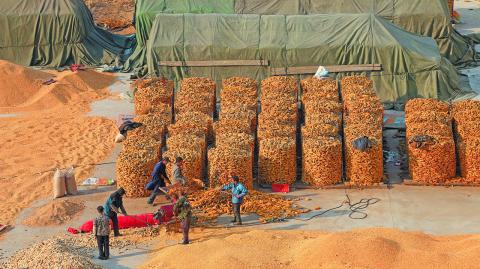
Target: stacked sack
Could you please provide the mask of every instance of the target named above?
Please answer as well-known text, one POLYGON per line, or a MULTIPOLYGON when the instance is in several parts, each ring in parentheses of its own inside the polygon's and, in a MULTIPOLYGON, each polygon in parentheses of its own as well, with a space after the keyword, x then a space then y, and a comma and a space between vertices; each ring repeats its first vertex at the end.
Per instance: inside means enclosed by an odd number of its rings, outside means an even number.
POLYGON ((134 99, 136 116, 133 121, 142 123, 142 126, 129 132, 126 140, 123 144, 123 148, 117 160, 117 178, 118 186, 125 188, 127 197, 144 197, 149 194, 145 189, 145 185, 149 181, 152 170, 155 164, 161 158, 161 149, 165 142, 164 138, 166 126, 171 123, 172 119, 173 97, 173 81, 168 81, 160 79, 151 79, 147 80, 140 80, 133 85, 136 87, 134 99))
POLYGON ((373 87, 373 83, 369 78, 358 76, 349 76, 342 79, 341 83, 342 91, 342 96, 344 103, 344 129, 346 168, 346 176, 352 186, 367 186, 383 182, 383 143, 382 136, 383 114, 383 107, 381 101, 377 96, 373 87))
POLYGON ((256 81, 252 79, 243 77, 234 77, 223 80, 223 85, 221 93, 221 107, 219 121, 215 123, 215 148, 210 149, 208 153, 209 173, 210 187, 220 186, 227 183, 231 175, 237 175, 247 188, 253 188, 253 168, 254 158, 255 136, 257 125, 257 88, 256 81))
POLYGON ((339 100, 339 96, 337 84, 336 80, 324 79, 318 79, 314 77, 302 80, 301 84, 303 93, 302 100, 306 120, 301 132, 302 138, 302 182, 316 186, 323 186, 335 184, 341 182, 342 176, 342 143, 339 135, 341 126, 342 114, 343 109, 339 100))
POLYGON ((293 184, 296 180, 296 135, 298 120, 297 95, 297 84, 295 78, 278 76, 268 78, 262 81, 261 88, 261 113, 259 114, 257 135, 259 143, 259 178, 261 182, 272 184, 293 184))
MULTIPOLYGON (((204 178, 206 171, 206 158, 207 146, 213 139, 213 117, 215 112, 216 102, 216 86, 215 82, 208 78, 193 77, 182 80, 180 88, 175 101, 175 123, 168 127, 167 151, 162 155, 173 161, 178 157, 183 157, 184 163, 183 175, 188 179, 200 179, 204 178)), ((171 174, 171 165, 167 165, 167 173, 171 174)))
POLYGON ((480 101, 467 100, 454 103, 452 106, 452 114, 454 122, 454 127, 457 150, 459 159, 461 176, 464 183, 480 183, 480 101))
POLYGON ((455 147, 452 129, 452 123, 448 104, 434 99, 412 99, 406 105, 405 111, 406 115, 406 121, 409 163, 410 174, 413 181, 430 184, 443 183, 456 176, 456 166, 455 147))

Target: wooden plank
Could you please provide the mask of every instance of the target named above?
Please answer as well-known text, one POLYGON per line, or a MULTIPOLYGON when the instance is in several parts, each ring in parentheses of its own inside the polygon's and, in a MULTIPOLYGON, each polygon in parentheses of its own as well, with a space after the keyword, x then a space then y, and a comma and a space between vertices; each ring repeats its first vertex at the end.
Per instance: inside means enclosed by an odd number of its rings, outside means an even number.
MULTIPOLYGON (((347 72, 355 72, 370 71, 368 72, 377 71, 382 71, 382 64, 365 64, 363 65, 342 65, 324 66, 328 71, 332 73, 347 72)), ((276 68, 272 70, 273 75, 289 75, 310 74, 314 74, 318 70, 318 66, 304 66, 302 67, 276 68)))
POLYGON ((160 61, 159 64, 160 66, 183 67, 203 67, 226 66, 269 66, 269 60, 212 60, 210 61, 160 61))
POLYGON ((434 183, 436 184, 430 183, 418 182, 411 180, 404 180, 403 185, 410 186, 427 186, 446 187, 480 187, 480 184, 476 183, 434 183))

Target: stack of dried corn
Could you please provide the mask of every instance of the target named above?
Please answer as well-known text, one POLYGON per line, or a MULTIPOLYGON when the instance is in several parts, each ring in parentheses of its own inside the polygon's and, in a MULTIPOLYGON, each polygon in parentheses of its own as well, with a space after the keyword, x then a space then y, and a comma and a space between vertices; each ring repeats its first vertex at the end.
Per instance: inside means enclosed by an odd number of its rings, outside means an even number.
POLYGON ((314 78, 307 78, 301 82, 303 92, 302 101, 304 108, 306 122, 302 129, 302 180, 306 183, 317 186, 324 186, 339 183, 342 177, 342 144, 339 136, 342 109, 342 105, 339 101, 339 95, 336 81, 327 79, 322 80, 314 78))
POLYGON ((247 188, 253 188, 253 172, 255 136, 257 121, 256 109, 257 103, 257 92, 256 81, 249 78, 237 77, 233 77, 223 81, 223 86, 221 94, 221 105, 220 120, 215 123, 215 141, 216 147, 208 151, 210 187, 215 187, 227 183, 231 175, 237 175, 247 188))
POLYGON ((169 109, 171 116, 173 104, 173 91, 174 85, 173 81, 169 81, 155 78, 156 79, 151 79, 139 80, 134 84, 135 90, 134 98, 135 112, 137 115, 141 115, 151 113, 163 112, 169 109))
POLYGON ((136 148, 135 144, 127 140, 127 143, 131 143, 128 149, 124 149, 117 158, 116 170, 117 168, 117 185, 125 189, 127 197, 144 197, 149 194, 145 190, 145 186, 150 179, 150 175, 158 159, 159 151, 159 146, 155 146, 155 144, 149 145, 143 145, 139 142, 140 146, 144 149, 136 148))
POLYGON ((460 171, 463 178, 461 179, 466 183, 480 183, 480 101, 469 100, 465 101, 461 101, 453 104, 452 110, 456 142, 460 166, 460 171))
MULTIPOLYGON (((174 160, 178 157, 182 157, 185 163, 183 171, 184 176, 188 179, 195 178, 203 179, 206 171, 206 154, 208 142, 213 140, 213 117, 216 105, 216 87, 215 82, 208 78, 186 78, 181 83, 181 88, 178 94, 175 102, 176 122, 168 127, 168 131, 169 137, 167 141, 167 146, 168 150, 164 153, 164 157, 174 160)), ((171 168, 170 165, 166 167, 170 174, 171 168)))
POLYGON ((297 84, 295 78, 291 77, 271 77, 262 81, 261 112, 259 116, 258 128, 259 152, 259 177, 260 181, 270 184, 274 183, 293 184, 296 180, 296 133, 298 121, 297 96, 297 84))
POLYGON ((371 185, 382 182, 383 178, 383 144, 382 137, 383 107, 373 88, 373 82, 366 77, 350 76, 342 79, 341 83, 344 106, 344 131, 346 151, 346 175, 352 185, 359 186, 371 185))
POLYGON ((447 180, 456 176, 456 168, 455 147, 448 104, 434 99, 411 99, 405 107, 409 161, 409 168, 411 176, 414 181, 426 183, 443 183, 447 180))

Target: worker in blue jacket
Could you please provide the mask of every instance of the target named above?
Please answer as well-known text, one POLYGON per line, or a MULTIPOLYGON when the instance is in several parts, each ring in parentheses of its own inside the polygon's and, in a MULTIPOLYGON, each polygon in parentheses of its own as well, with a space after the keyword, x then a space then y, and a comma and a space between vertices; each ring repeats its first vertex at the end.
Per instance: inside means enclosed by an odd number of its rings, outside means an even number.
POLYGON ((232 199, 234 218, 231 222, 235 225, 242 225, 242 222, 240 212, 240 208, 244 197, 247 193, 248 192, 246 188, 240 181, 238 176, 233 175, 231 178, 231 183, 230 183, 226 185, 221 188, 222 191, 231 191, 232 195, 232 199))

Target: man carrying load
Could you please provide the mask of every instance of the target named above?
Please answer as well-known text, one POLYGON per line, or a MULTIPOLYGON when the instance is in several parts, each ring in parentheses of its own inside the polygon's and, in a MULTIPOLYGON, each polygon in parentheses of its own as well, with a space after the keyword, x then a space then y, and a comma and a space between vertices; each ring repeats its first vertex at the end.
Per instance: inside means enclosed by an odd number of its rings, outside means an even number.
POLYGON ((247 190, 243 184, 238 181, 240 181, 238 176, 235 175, 231 176, 231 181, 232 182, 226 185, 221 188, 222 191, 231 191, 232 195, 232 199, 234 218, 231 222, 235 225, 242 225, 241 215, 240 212, 240 208, 243 201, 244 196, 246 195, 248 191, 247 190))

